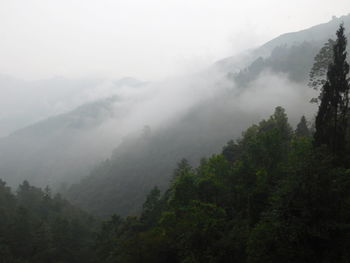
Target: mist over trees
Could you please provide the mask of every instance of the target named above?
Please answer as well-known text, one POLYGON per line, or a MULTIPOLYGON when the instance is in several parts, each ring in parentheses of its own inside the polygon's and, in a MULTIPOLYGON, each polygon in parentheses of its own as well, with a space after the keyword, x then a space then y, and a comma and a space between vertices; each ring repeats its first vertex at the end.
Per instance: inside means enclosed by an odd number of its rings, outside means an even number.
POLYGON ((14 192, 8 187, 4 181, 0 180, 0 263, 20 263, 77 262, 96 262, 95 252, 93 248, 94 242, 94 233, 98 226, 98 221, 78 208, 73 206, 58 194, 52 194, 50 188, 42 189, 32 186, 26 181, 19 185, 17 190, 14 192))
POLYGON ((337 39, 334 43, 334 55, 327 72, 327 79, 323 85, 320 105, 317 115, 314 135, 309 129, 306 118, 302 117, 294 133, 288 121, 287 115, 283 107, 276 107, 274 114, 270 118, 248 128, 238 140, 229 142, 223 149, 222 153, 201 161, 200 165, 195 168, 191 167, 186 160, 182 160, 176 169, 168 189, 161 194, 156 187, 148 195, 140 217, 129 217, 125 219, 115 217, 104 223, 100 238, 97 242, 99 259, 103 262, 188 262, 348 262, 350 247, 350 205, 348 201, 350 197, 349 144, 350 138, 348 129, 346 135, 338 137, 344 148, 336 148, 334 136, 335 118, 342 118, 345 111, 346 123, 350 118, 348 111, 349 67, 346 61, 346 41, 342 24, 337 32, 337 39), (317 123, 323 114, 331 118, 317 123), (340 103, 339 111, 333 112, 338 106, 331 103, 340 103), (319 133, 330 139, 322 141, 319 133), (108 233, 116 233, 112 239, 108 233), (338 99, 330 98, 328 92, 338 99))
POLYGON ((348 77, 349 71, 349 65, 347 61, 347 51, 346 53, 347 40, 344 34, 344 28, 342 24, 337 32, 337 39, 333 47, 333 61, 328 65, 327 78, 322 89, 322 97, 315 123, 316 128, 315 137, 315 145, 318 146, 324 144, 328 146, 332 153, 338 157, 343 158, 346 147, 346 139, 349 115, 349 81, 348 77))
POLYGON ((219 85, 212 85, 217 91, 213 97, 192 106, 188 112, 179 116, 166 127, 159 129, 152 129, 152 134, 146 139, 141 136, 137 136, 127 139, 115 149, 114 153, 108 161, 104 162, 85 179, 68 190, 67 197, 76 204, 93 213, 103 216, 108 216, 116 212, 121 215, 134 215, 140 213, 142 201, 156 183, 162 191, 166 189, 177 159, 184 157, 193 165, 197 165, 202 157, 221 152, 220 146, 232 138, 237 138, 243 130, 250 126, 254 122, 258 122, 269 114, 271 106, 281 103, 288 109, 291 122, 294 127, 299 122, 300 116, 306 114, 308 118, 312 118, 317 106, 308 102, 316 93, 311 89, 307 89, 308 73, 313 64, 313 59, 317 54, 322 44, 300 40, 300 43, 294 42, 280 46, 273 45, 269 55, 265 57, 260 56, 247 67, 235 73, 231 72, 227 73, 228 63, 224 66, 219 63, 223 73, 221 78, 228 78, 222 85, 227 88, 221 90, 219 85), (100 204, 103 200, 109 200, 102 208, 100 204), (118 202, 114 200, 123 200, 118 202))
MULTIPOLYGON (((188 99, 181 114, 176 113, 177 106, 153 123, 141 123, 138 134, 132 133, 120 140, 110 157, 95 167, 90 174, 71 186, 41 189, 24 179, 15 192, 0 179, 0 263, 62 263, 99 262, 103 263, 122 262, 285 262, 350 262, 350 158, 349 67, 347 55, 347 40, 345 28, 341 23, 334 40, 329 40, 324 46, 302 41, 298 44, 273 46, 268 56, 258 56, 244 69, 234 72, 222 71, 202 90, 196 88, 191 80, 186 88, 193 87, 192 93, 170 93, 180 97, 202 91, 205 95, 194 100, 188 99), (308 104, 315 91, 307 87, 308 73, 311 67, 309 85, 320 92, 315 120, 312 112, 317 104, 308 104), (265 116, 265 108, 269 108, 269 116, 265 116), (211 94, 212 87, 219 89, 211 94)), ((32 154, 36 161, 22 157, 27 161, 30 178, 35 178, 37 160, 48 166, 41 171, 41 176, 52 167, 49 162, 52 157, 44 158, 45 151, 33 151, 60 146, 64 148, 91 128, 91 134, 96 136, 96 127, 111 128, 110 115, 114 116, 116 103, 122 109, 119 117, 129 110, 117 96, 86 104, 68 113, 26 128, 0 142, 16 154, 21 148, 11 150, 11 144, 22 138, 36 137, 32 154), (58 133, 54 133, 58 127, 65 127, 58 133), (70 142, 67 138, 77 131, 70 142)), ((145 102, 143 96, 136 97, 133 106, 140 104, 139 111, 133 112, 131 121, 116 117, 121 129, 114 132, 119 135, 123 124, 135 125, 134 121, 144 117, 144 109, 160 114, 166 111, 169 100, 162 96, 145 102), (148 107, 153 101, 161 101, 164 108, 148 107)), ((3 170, 8 178, 20 180, 21 176, 5 165, 3 170)), ((212 70, 197 75, 192 81, 207 75, 201 84, 210 79, 212 70)), ((261 52, 271 45, 270 41, 256 52, 261 52)), ((303 39, 304 31, 292 39, 303 39)), ((290 34, 273 40, 279 43, 290 34)), ((85 136, 84 143, 93 137, 85 136)), ((93 142, 85 150, 93 149, 93 142)), ((226 61, 222 67, 229 67, 226 61)), ((53 157, 60 155, 58 150, 53 157)))
MULTIPOLYGON (((92 172, 94 167, 111 156, 111 151, 124 151, 127 142, 120 146, 124 139, 139 135, 145 125, 150 126, 154 135, 171 131, 183 124, 183 133, 174 141, 179 141, 184 137, 189 137, 182 148, 178 145, 175 158, 187 157, 194 165, 203 157, 220 150, 218 146, 239 135, 242 130, 268 116, 271 110, 271 106, 282 105, 288 110, 290 120, 294 127, 302 114, 311 119, 317 105, 309 105, 307 101, 302 99, 306 96, 311 99, 317 95, 304 87, 313 58, 321 47, 334 33, 341 20, 347 27, 350 23, 350 16, 344 16, 299 32, 284 34, 249 52, 248 57, 223 59, 199 73, 157 82, 146 82, 131 78, 124 78, 117 80, 83 79, 74 80, 57 77, 52 79, 26 82, 0 77, 0 84, 4 89, 0 125, 7 125, 5 119, 22 120, 20 127, 36 120, 42 120, 0 139, 0 172, 9 185, 15 187, 24 180, 28 180, 36 186, 43 187, 48 184, 54 189, 60 188, 61 184, 68 185, 78 182, 92 172), (187 152, 188 141, 206 148, 196 150, 197 155, 187 152), (190 118, 195 119, 198 130, 190 127, 190 118), (33 96, 40 101, 31 106, 33 96), (44 119, 44 117, 56 113, 63 114, 44 119), (15 115, 5 114, 10 109, 15 115), (223 127, 213 132, 214 126, 223 127), (248 102, 251 106, 246 108, 248 102)), ((168 179, 177 161, 168 162, 166 175, 168 179)), ((152 188, 151 184, 145 191, 142 198, 152 188)), ((118 176, 127 176, 118 172, 118 176)))

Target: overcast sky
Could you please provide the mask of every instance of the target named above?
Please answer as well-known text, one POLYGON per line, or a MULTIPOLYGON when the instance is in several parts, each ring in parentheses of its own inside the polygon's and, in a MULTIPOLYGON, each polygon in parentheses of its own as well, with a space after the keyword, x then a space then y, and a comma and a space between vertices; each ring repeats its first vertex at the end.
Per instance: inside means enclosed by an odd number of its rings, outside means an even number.
POLYGON ((217 60, 263 43, 282 33, 300 30, 330 20, 333 15, 338 16, 350 13, 350 0, 295 0, 291 1, 275 0, 246 0, 242 1, 228 0, 0 0, 0 73, 28 79, 48 78, 53 76, 76 77, 96 77, 117 78, 125 76, 131 76, 147 80, 155 80, 204 67, 217 60))

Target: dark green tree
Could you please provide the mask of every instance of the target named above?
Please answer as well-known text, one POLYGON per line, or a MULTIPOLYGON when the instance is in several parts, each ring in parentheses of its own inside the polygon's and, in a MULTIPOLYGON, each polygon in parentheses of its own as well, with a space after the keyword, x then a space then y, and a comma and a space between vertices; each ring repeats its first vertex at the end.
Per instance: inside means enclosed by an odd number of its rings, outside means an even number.
POLYGON ((327 73, 329 64, 332 63, 333 59, 333 49, 335 42, 334 40, 330 39, 329 39, 320 50, 318 54, 315 57, 313 66, 309 74, 309 81, 308 86, 316 90, 318 90, 323 87, 323 86, 326 82, 327 73))
POLYGON ((193 169, 192 168, 189 163, 187 159, 183 158, 180 162, 177 163, 177 166, 174 172, 173 179, 177 179, 176 178, 189 172, 193 169))
POLYGON ((66 263, 95 262, 95 252, 92 247, 95 235, 94 234, 95 220, 57 195, 53 199, 48 188, 44 192, 42 189, 32 186, 26 180, 19 186, 16 194, 12 193, 10 188, 6 186, 4 182, 0 180, 0 263, 66 263))
POLYGON ((239 156, 239 150, 240 152, 239 146, 234 140, 230 140, 223 148, 223 149, 222 153, 227 160, 231 162, 234 162, 239 156))
POLYGON ((162 205, 160 198, 161 197, 159 188, 158 187, 154 187, 151 191, 147 197, 145 202, 143 205, 143 210, 140 218, 143 223, 148 227, 153 225, 158 221, 156 220, 160 217, 161 211, 161 203, 162 205))
POLYGON ((316 130, 314 137, 314 142, 315 146, 326 145, 333 154, 337 156, 341 156, 345 149, 346 142, 345 140, 346 136, 349 101, 349 82, 347 78, 349 71, 349 65, 346 60, 347 54, 346 50, 347 40, 344 34, 344 28, 341 24, 337 32, 337 39, 333 47, 333 62, 328 66, 327 79, 323 87, 321 104, 320 104, 315 124, 316 130))
POLYGON ((299 123, 298 123, 296 128, 295 133, 297 136, 308 136, 310 135, 310 131, 308 127, 307 121, 305 117, 306 116, 302 116, 299 123))

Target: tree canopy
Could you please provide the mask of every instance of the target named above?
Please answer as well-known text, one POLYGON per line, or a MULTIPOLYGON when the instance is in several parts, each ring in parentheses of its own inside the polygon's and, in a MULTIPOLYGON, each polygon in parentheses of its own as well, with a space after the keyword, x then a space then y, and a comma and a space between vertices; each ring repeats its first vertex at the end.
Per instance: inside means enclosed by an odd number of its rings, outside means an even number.
POLYGON ((339 157, 343 155, 346 148, 346 138, 349 114, 349 82, 348 77, 349 69, 349 65, 347 61, 347 54, 346 50, 347 40, 344 34, 344 28, 341 24, 339 29, 337 32, 337 39, 333 47, 333 59, 328 68, 327 77, 322 89, 322 98, 316 118, 315 124, 316 130, 314 137, 314 142, 315 146, 326 145, 331 152, 339 157))

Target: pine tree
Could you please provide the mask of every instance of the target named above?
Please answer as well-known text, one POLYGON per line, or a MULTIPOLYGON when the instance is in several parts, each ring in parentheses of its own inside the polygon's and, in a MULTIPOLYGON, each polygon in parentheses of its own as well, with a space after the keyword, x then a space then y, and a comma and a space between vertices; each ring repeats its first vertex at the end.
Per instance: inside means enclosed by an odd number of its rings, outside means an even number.
MULTIPOLYGON (((322 95, 322 88, 324 85, 327 79, 327 72, 329 64, 332 63, 333 59, 333 49, 335 42, 334 40, 330 39, 329 39, 320 50, 318 54, 315 57, 313 66, 309 74, 309 81, 308 86, 316 90, 320 90, 322 95)), ((317 98, 314 98, 312 102, 318 102, 318 98, 320 101, 322 97, 317 98)))
POLYGON ((157 220, 161 213, 161 205, 160 198, 161 196, 160 191, 158 187, 154 187, 148 195, 144 204, 143 205, 143 211, 140 217, 141 221, 145 223, 147 227, 152 226, 157 220))
POLYGON ((341 156, 345 149, 346 141, 347 122, 349 109, 349 82, 347 78, 349 71, 349 65, 346 60, 347 54, 346 50, 347 40, 344 34, 344 26, 341 24, 337 32, 337 39, 333 48, 333 62, 328 66, 327 79, 323 87, 322 99, 316 119, 316 131, 314 137, 314 142, 315 146, 326 145, 333 154, 337 156, 341 156))
POLYGON ((304 136, 306 137, 310 135, 310 133, 305 116, 302 116, 299 123, 298 124, 296 128, 295 133, 298 136, 304 136))

